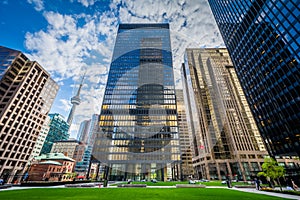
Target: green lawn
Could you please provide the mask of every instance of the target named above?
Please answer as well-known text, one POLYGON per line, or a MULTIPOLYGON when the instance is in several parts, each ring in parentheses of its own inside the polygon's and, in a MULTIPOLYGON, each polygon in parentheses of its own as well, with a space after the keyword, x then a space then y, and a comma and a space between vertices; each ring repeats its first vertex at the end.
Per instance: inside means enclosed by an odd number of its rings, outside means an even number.
POLYGON ((38 199, 49 200, 86 200, 90 199, 105 200, 119 199, 138 200, 185 200, 217 200, 215 199, 230 200, 234 199, 243 200, 254 200, 282 199, 274 197, 265 195, 255 194, 231 190, 225 189, 219 189, 180 188, 181 189, 175 188, 164 189, 156 188, 49 188, 45 188, 41 189, 37 188, 37 189, 9 190, 11 191, 0 191, 0 199, 7 200, 34 200, 38 199))
MULTIPOLYGON (((145 184, 149 186, 175 186, 177 184, 188 184, 188 181, 174 181, 164 182, 160 181, 156 183, 148 182, 139 182, 135 181, 131 183, 134 184, 145 184)), ((222 184, 221 181, 212 181, 208 182, 199 182, 196 184, 202 184, 208 186, 218 186, 227 187, 227 184, 222 184)), ((240 182, 232 182, 232 186, 237 185, 249 185, 248 183, 240 182)), ((112 184, 112 186, 115 186, 119 184, 117 184, 112 184)), ((123 184, 127 184, 127 182, 123 182, 123 184)))
MULTIPOLYGON (((134 181, 134 182, 131 183, 134 184, 146 184, 148 186, 175 186, 177 184, 188 184, 188 181, 176 181, 164 182, 160 181, 156 183, 148 182, 138 182, 134 181)), ((124 184, 127 184, 127 182, 124 182, 124 184)))

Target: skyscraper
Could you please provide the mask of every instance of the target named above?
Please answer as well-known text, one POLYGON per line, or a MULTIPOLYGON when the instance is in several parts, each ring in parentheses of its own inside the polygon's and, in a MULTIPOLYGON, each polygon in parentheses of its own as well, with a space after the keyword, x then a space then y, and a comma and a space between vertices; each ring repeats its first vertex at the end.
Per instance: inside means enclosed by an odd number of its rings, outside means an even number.
POLYGON ((237 74, 250 106, 267 149, 272 156, 300 156, 300 67, 299 63, 300 55, 300 36, 299 1, 281 0, 273 1, 269 0, 241 1, 213 0, 208 0, 219 28, 234 64, 237 74))
POLYGON ((96 128, 97 130, 99 119, 99 115, 97 114, 93 114, 91 119, 87 120, 85 120, 82 122, 81 122, 79 130, 77 136, 77 140, 81 142, 87 144, 85 145, 93 146, 95 135, 94 136, 95 130, 96 128))
POLYGON ((85 147, 84 155, 82 160, 76 163, 75 170, 77 174, 84 177, 89 175, 89 171, 91 159, 92 151, 93 146, 95 137, 95 130, 97 130, 99 118, 99 114, 93 114, 91 119, 90 120, 86 120, 81 123, 80 126, 78 133, 77 138, 80 142, 84 143, 85 147))
POLYGON ((81 122, 77 136, 77 140, 83 143, 87 144, 88 142, 90 130, 90 126, 91 120, 83 120, 85 121, 81 122))
POLYGON ((2 177, 9 183, 20 180, 27 166, 26 165, 32 152, 39 134, 58 90, 58 85, 51 79, 49 74, 37 62, 29 60, 24 54, 19 51, 0 46, 0 177, 2 177), (50 84, 52 89, 47 88, 50 84))
POLYGON ((194 173, 195 173, 192 160, 193 157, 191 145, 191 135, 192 137, 190 126, 188 126, 185 103, 184 101, 183 90, 176 89, 176 94, 177 109, 178 117, 178 124, 180 140, 181 153, 181 157, 182 165, 181 163, 182 171, 182 178, 183 180, 187 180, 190 178, 195 178, 194 173))
POLYGON ((233 179, 246 180, 251 180, 261 169, 260 163, 263 163, 263 157, 268 155, 240 85, 230 59, 228 52, 225 48, 221 48, 213 49, 186 49, 185 62, 182 68, 183 84, 186 105, 187 119, 192 134, 191 138, 193 153, 193 163, 199 178, 214 179, 224 180, 228 176, 233 179))
POLYGON ((50 127, 49 124, 50 126, 50 118, 51 117, 47 116, 39 134, 34 147, 32 153, 30 157, 30 161, 31 160, 35 157, 39 156, 41 152, 43 146, 49 131, 50 127))
MULTIPOLYGON (((43 113, 48 114, 51 108, 51 106, 54 100, 57 93, 59 87, 55 81, 51 78, 47 81, 43 90, 42 91, 41 95, 44 97, 45 101, 44 107, 42 111, 43 113)), ((40 155, 40 154, 46 138, 49 132, 50 126, 49 128, 50 121, 50 117, 47 115, 44 122, 42 127, 38 135, 34 148, 30 157, 30 161, 35 157, 40 155)))
POLYGON ((50 153, 52 148, 53 143, 56 141, 64 140, 68 140, 69 136, 69 132, 68 134, 69 129, 69 125, 65 120, 63 116, 57 113, 53 113, 55 114, 49 114, 50 120, 50 125, 49 123, 50 128, 42 148, 41 153, 42 154, 50 153))
POLYGON ((93 156, 106 166, 106 172, 104 178, 111 180, 122 180, 130 178, 136 180, 149 179, 167 180, 167 178, 180 178, 180 150, 177 121, 174 80, 173 75, 172 56, 170 42, 169 24, 120 24, 119 27, 114 50, 100 115, 100 130, 97 134, 93 150, 93 156))

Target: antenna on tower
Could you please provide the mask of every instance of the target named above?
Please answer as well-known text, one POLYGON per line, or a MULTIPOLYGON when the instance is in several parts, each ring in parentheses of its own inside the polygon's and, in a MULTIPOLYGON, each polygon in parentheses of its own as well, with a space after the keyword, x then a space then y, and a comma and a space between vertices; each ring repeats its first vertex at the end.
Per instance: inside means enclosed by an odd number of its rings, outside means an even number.
POLYGON ((71 98, 71 101, 72 107, 68 117, 67 122, 69 124, 69 128, 71 126, 73 119, 76 108, 76 106, 80 104, 81 102, 80 95, 81 89, 83 85, 83 83, 86 73, 87 70, 85 70, 84 74, 81 81, 77 92, 76 95, 71 98))

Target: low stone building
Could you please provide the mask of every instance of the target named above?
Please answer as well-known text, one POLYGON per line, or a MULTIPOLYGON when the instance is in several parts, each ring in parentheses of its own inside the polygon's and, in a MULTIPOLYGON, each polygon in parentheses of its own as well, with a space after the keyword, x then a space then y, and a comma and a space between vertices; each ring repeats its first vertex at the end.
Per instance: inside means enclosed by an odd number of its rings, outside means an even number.
POLYGON ((35 159, 31 165, 28 174, 28 181, 67 181, 72 180, 73 176, 72 177, 75 160, 72 160, 74 159, 68 157, 61 153, 47 153, 49 154, 44 154, 35 158, 35 159))
POLYGON ((28 181, 60 181, 62 178, 63 168, 61 163, 54 161, 46 161, 35 164, 33 164, 30 168, 29 172, 28 181))

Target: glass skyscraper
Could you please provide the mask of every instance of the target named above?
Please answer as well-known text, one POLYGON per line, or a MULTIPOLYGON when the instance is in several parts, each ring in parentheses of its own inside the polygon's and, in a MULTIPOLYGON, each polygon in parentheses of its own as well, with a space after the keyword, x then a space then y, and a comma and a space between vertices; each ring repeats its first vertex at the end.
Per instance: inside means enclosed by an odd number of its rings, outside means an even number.
POLYGON ((263 159, 267 154, 265 147, 256 125, 234 69, 227 50, 223 48, 190 49, 186 49, 185 60, 182 68, 184 99, 186 103, 186 108, 187 120, 191 134, 193 158, 193 164, 199 179, 205 178, 209 180, 213 179, 224 180, 228 178, 240 180, 252 180, 261 169, 260 163, 263 163, 263 159))
POLYGON ((249 0, 239 1, 217 0, 209 0, 209 3, 233 62, 239 79, 246 96, 267 149, 272 156, 300 156, 300 67, 299 63, 300 55, 300 19, 299 0, 249 0))
POLYGON ((191 144, 190 140, 192 131, 188 125, 186 110, 184 99, 183 90, 181 89, 177 89, 176 92, 177 109, 178 117, 178 125, 180 138, 181 156, 181 172, 182 176, 181 176, 183 180, 188 180, 195 177, 195 171, 194 169, 192 160, 193 156, 191 144))
POLYGON ((83 156, 82 161, 77 162, 75 167, 75 171, 78 175, 83 176, 87 176, 88 179, 89 171, 88 172, 90 164, 91 165, 90 161, 91 161, 92 150, 95 136, 95 129, 97 129, 99 116, 98 114, 93 114, 91 119, 81 122, 77 137, 77 140, 85 144, 85 151, 83 156))
POLYGON ((62 115, 61 115, 58 113, 52 113, 54 114, 49 114, 50 120, 50 125, 49 123, 50 128, 42 148, 41 153, 42 154, 50 153, 54 142, 57 141, 64 140, 68 140, 69 136, 69 132, 68 134, 69 129, 69 125, 65 120, 62 115))
POLYGON ((178 131, 176 105, 170 38, 169 24, 120 24, 117 36, 100 115, 99 124, 100 128, 96 136, 93 152, 93 157, 97 159, 106 169, 103 178, 111 180, 121 180, 132 179, 137 180, 148 179, 146 180, 155 179, 164 181, 170 178, 175 179, 180 177, 180 149, 178 131))

